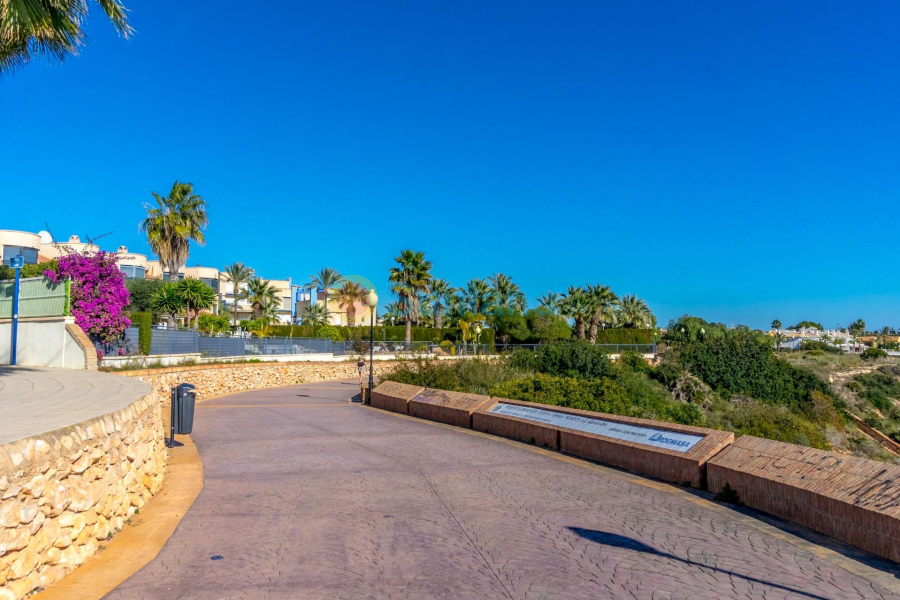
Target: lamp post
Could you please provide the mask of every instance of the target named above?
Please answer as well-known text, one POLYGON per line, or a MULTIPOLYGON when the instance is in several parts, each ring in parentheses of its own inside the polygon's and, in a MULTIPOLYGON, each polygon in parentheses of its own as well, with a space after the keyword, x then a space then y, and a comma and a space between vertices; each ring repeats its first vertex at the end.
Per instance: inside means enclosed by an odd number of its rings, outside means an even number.
POLYGON ((481 324, 476 324, 475 330, 476 337, 475 354, 477 357, 478 353, 478 345, 480 345, 480 336, 482 329, 480 325, 481 324))
POLYGON ((367 404, 371 404, 371 396, 374 385, 373 373, 374 351, 374 317, 378 301, 378 297, 373 287, 366 296, 366 302, 370 310, 370 355, 369 378, 369 390, 366 401, 367 404))
POLYGON ((13 302, 12 313, 12 335, 10 353, 10 365, 15 366, 17 363, 17 338, 18 310, 20 290, 20 271, 24 263, 24 258, 21 254, 10 259, 10 265, 15 271, 15 278, 13 302))

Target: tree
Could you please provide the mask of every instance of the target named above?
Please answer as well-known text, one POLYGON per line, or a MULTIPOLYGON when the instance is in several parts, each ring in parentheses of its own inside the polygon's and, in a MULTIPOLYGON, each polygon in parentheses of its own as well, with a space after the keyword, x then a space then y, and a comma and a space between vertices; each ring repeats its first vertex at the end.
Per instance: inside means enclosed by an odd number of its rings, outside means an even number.
POLYGON ((207 313, 199 315, 197 319, 199 331, 208 334, 215 334, 225 332, 229 330, 230 324, 228 317, 221 315, 215 315, 207 313))
MULTIPOLYGON (((176 292, 181 299, 186 310, 187 326, 190 330, 192 326, 192 313, 199 317, 199 311, 205 309, 209 309, 216 301, 215 291, 209 286, 195 278, 185 278, 174 284, 176 292)), ((195 318, 194 325, 196 328, 197 323, 195 318)))
POLYGON ((432 278, 430 271, 433 263, 425 259, 424 251, 415 252, 410 249, 405 249, 394 259, 398 266, 390 269, 389 280, 392 284, 392 291, 398 294, 406 310, 406 323, 405 342, 408 346, 411 341, 411 331, 412 321, 416 319, 418 314, 419 293, 428 291, 430 282, 432 278))
POLYGON ((579 339, 585 339, 585 321, 593 315, 593 306, 587 294, 583 288, 575 286, 569 286, 567 293, 563 295, 563 299, 559 307, 561 314, 573 318, 575 324, 576 334, 579 339))
MULTIPOLYGON (((84 45, 86 35, 82 27, 88 14, 89 4, 88 0, 34 0, 27 2, 12 0, 0 0, 0 74, 16 70, 35 58, 62 61, 70 55, 76 55, 79 48, 84 45)), ((117 31, 127 39, 133 31, 127 22, 124 6, 116 0, 97 0, 117 31)))
POLYGON ((806 320, 800 322, 795 325, 788 327, 789 330, 799 330, 803 328, 808 328, 820 330, 820 331, 824 329, 820 323, 806 320))
POLYGON ((174 283, 166 282, 157 292, 151 303, 151 309, 154 314, 167 316, 168 326, 174 329, 176 325, 175 319, 184 307, 184 303, 176 288, 174 283))
POLYGON ((247 298, 247 292, 245 287, 253 277, 253 270, 245 265, 241 262, 236 262, 224 267, 223 271, 226 281, 231 283, 233 287, 234 303, 234 309, 232 312, 235 329, 237 326, 237 310, 239 300, 247 298))
POLYGON ((314 304, 306 307, 305 312, 301 317, 301 320, 304 325, 314 325, 312 326, 326 325, 330 318, 330 310, 323 304, 314 304))
POLYGON ((439 329, 443 327, 443 319, 444 303, 449 302, 448 298, 453 294, 453 287, 444 279, 440 279, 432 278, 429 284, 431 291, 431 297, 433 302, 434 316, 434 327, 439 329))
POLYGON ((248 281, 247 290, 247 297, 251 304, 251 316, 253 320, 259 319, 262 315, 264 305, 278 305, 279 301, 277 290, 271 282, 261 279, 258 277, 254 277, 248 281))
POLYGON ((558 314, 558 309, 561 296, 560 293, 549 291, 547 293, 539 297, 538 300, 539 305, 547 309, 554 314, 558 314))
POLYGON ((505 344, 512 341, 523 342, 527 340, 530 334, 526 319, 523 315, 517 312, 509 311, 504 311, 489 317, 489 321, 497 336, 500 342, 505 344))
POLYGON ((346 281, 337 294, 337 298, 340 306, 346 310, 348 325, 351 326, 355 325, 356 309, 356 303, 362 301, 366 296, 368 291, 357 282, 346 281))
POLYGON ((655 317, 644 300, 634 295, 626 295, 621 298, 620 305, 619 314, 622 326, 628 328, 642 328, 655 325, 655 317))
POLYGON ((194 241, 201 245, 205 243, 204 231, 209 223, 206 208, 206 201, 200 196, 193 193, 193 184, 176 181, 167 198, 152 191, 157 206, 146 204, 147 216, 140 224, 140 231, 146 233, 149 245, 159 258, 163 270, 167 271, 171 280, 175 280, 179 271, 185 264, 189 254, 190 241, 194 241))
POLYGON ((779 331, 774 335, 774 340, 776 344, 776 349, 780 350, 781 344, 785 341, 786 337, 781 331, 779 331))
POLYGON ((551 312, 547 307, 542 310, 529 310, 526 314, 526 319, 528 326, 531 331, 532 338, 542 343, 545 343, 562 340, 567 340, 571 338, 572 331, 565 318, 551 312))
POLYGON ((465 287, 458 290, 463 294, 464 300, 470 311, 480 314, 491 296, 491 288, 486 280, 478 278, 473 278, 467 282, 465 287))
POLYGON ((325 306, 328 307, 329 303, 330 290, 344 281, 342 274, 334 269, 325 267, 319 270, 316 274, 310 275, 311 282, 305 287, 309 292, 314 292, 318 289, 322 289, 324 293, 324 298, 325 306))
POLYGON ((526 305, 526 297, 519 287, 506 274, 498 273, 489 278, 490 294, 490 299, 495 306, 501 308, 504 315, 508 309, 513 309, 524 313, 526 305))
POLYGON ((772 321, 771 325, 771 329, 777 331, 781 330, 782 326, 782 322, 780 320, 776 319, 772 321))
POLYGON ((404 307, 398 302, 390 302, 385 308, 382 318, 382 324, 386 326, 394 326, 400 323, 403 319, 403 315, 404 307))
POLYGON ((885 326, 880 329, 879 334, 879 343, 882 348, 888 348, 890 343, 889 338, 892 332, 891 328, 889 326, 885 326))
POLYGON ((154 297, 164 284, 162 280, 138 278, 125 279, 125 285, 130 294, 129 303, 129 310, 132 312, 153 312, 151 305, 154 297))
POLYGON ((101 251, 93 255, 73 253, 59 258, 56 271, 46 270, 43 274, 55 283, 67 279, 71 280, 70 301, 71 310, 77 324, 93 341, 105 343, 118 340, 130 324, 126 309, 129 302, 129 294, 124 282, 124 275, 118 267, 118 255, 101 251))
POLYGON ((609 322, 612 318, 615 308, 619 303, 619 297, 607 286, 598 285, 588 285, 586 291, 593 307, 593 314, 591 317, 589 338, 590 342, 595 343, 597 338, 599 326, 603 322, 609 322))

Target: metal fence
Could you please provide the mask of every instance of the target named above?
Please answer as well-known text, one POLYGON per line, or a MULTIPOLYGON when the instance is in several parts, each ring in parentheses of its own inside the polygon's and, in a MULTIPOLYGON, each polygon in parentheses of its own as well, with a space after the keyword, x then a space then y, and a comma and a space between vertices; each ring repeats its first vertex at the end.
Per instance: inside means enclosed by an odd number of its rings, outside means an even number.
POLYGON ((308 338, 283 338, 261 338, 244 339, 246 349, 244 354, 253 355, 295 355, 300 354, 323 353, 332 354, 334 345, 330 339, 308 338))
MULTIPOLYGON (((70 295, 70 284, 68 280, 55 283, 44 277, 20 278, 20 290, 18 310, 18 318, 61 316, 67 315, 69 311, 70 295)), ((0 284, 0 318, 12 318, 12 313, 15 285, 14 281, 5 281, 0 284)))
MULTIPOLYGON (((596 344, 596 346, 602 349, 606 354, 615 355, 619 355, 625 352, 635 352, 641 354, 657 354, 657 344, 596 344)), ((495 346, 498 353, 513 351, 517 349, 534 350, 542 344, 504 344, 496 343, 495 346)))

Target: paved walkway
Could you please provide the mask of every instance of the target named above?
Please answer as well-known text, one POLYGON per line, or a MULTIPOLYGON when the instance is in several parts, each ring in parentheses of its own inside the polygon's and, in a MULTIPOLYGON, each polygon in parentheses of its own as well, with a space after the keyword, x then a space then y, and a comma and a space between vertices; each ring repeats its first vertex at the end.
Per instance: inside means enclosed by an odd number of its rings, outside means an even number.
POLYGON ((865 578, 822 559, 741 515, 711 508, 665 486, 640 485, 619 474, 566 461, 533 449, 347 403, 356 386, 351 383, 330 383, 256 391, 200 403, 193 436, 201 454, 206 480, 202 493, 158 557, 105 598, 109 600, 194 599, 526 599, 823 599, 900 598, 865 578))
POLYGON ((151 391, 149 384, 136 379, 93 371, 70 369, 14 366, 1 366, 0 371, 0 444, 52 431, 73 425, 120 410, 151 391))

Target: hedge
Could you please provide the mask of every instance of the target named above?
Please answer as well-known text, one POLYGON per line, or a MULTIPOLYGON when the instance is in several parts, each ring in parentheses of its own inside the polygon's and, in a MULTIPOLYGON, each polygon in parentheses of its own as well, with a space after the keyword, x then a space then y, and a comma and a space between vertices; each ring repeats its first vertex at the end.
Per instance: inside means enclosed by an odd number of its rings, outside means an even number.
MULTIPOLYGON (((44 275, 44 271, 48 270, 57 271, 57 262, 55 259, 44 263, 30 264, 23 265, 20 274, 20 278, 41 277, 44 275)), ((15 270, 7 265, 0 265, 0 280, 11 280, 15 278, 15 270)))
MULTIPOLYGON (((446 340, 451 341, 459 341, 460 330, 456 328, 445 328, 439 329, 424 327, 411 327, 411 341, 415 341, 439 343, 446 340)), ((315 338, 321 326, 303 325, 277 325, 272 327, 273 335, 277 337, 292 337, 315 338)), ((374 339, 382 341, 403 341, 405 337, 405 326, 375 326, 374 331, 374 339)), ((343 326, 335 328, 339 330, 344 340, 369 338, 369 327, 356 327, 343 326)), ((481 343, 493 345, 494 341, 494 332, 490 329, 483 329, 480 339, 481 343)))
POLYGON ((130 319, 133 325, 137 325, 138 329, 138 352, 142 355, 149 355, 151 351, 152 337, 152 331, 153 315, 149 312, 130 312, 130 319))
POLYGON ((600 329, 597 336, 596 343, 601 344, 652 344, 655 340, 655 329, 623 329, 600 329))

